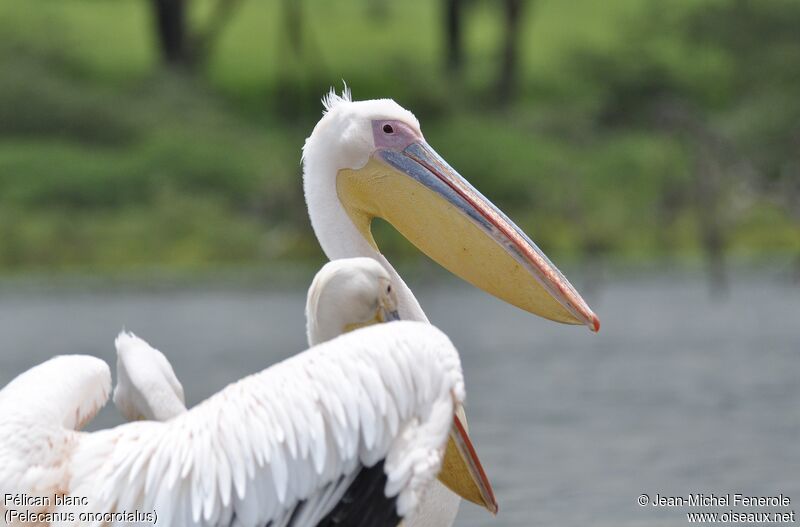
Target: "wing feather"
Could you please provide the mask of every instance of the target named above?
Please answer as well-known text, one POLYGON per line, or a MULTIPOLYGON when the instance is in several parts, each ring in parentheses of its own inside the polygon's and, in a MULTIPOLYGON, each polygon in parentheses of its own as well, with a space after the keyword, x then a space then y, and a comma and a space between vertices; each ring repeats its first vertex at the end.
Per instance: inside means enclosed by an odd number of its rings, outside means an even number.
MULTIPOLYGON (((458 355, 446 336, 428 324, 396 322, 363 329, 330 341, 229 386, 215 396, 167 422, 137 422, 90 434, 73 432, 73 448, 64 456, 68 495, 88 497, 88 506, 62 510, 109 512, 158 510, 159 521, 176 527, 192 525, 262 527, 321 525, 389 526, 411 513, 440 467, 455 404, 464 399, 463 379, 458 355)), ((49 433, 54 436, 64 430, 54 426, 49 433)), ((6 445, 0 439, 0 461, 6 445)))
MULTIPOLYGON (((66 488, 70 474, 64 461, 70 456, 80 436, 76 431, 90 421, 107 401, 111 388, 110 370, 104 362, 94 357, 76 355, 55 357, 20 374, 0 391, 0 494, 23 494, 33 497, 47 497, 51 488, 66 488)), ((18 508, 34 512, 42 512, 44 507, 36 506, 18 508)), ((0 513, 5 513, 5 506, 0 502, 0 513)))

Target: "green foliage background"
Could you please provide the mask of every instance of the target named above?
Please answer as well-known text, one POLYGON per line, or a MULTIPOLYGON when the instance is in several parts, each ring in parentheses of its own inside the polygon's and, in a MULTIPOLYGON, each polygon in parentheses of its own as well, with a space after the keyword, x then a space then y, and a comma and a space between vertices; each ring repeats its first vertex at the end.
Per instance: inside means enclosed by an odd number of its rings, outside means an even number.
MULTIPOLYGON (((8 273, 39 271, 122 272, 151 267, 185 270, 322 259, 306 218, 300 181, 300 147, 320 115, 322 92, 347 80, 356 98, 391 97, 418 115, 427 138, 457 169, 521 225, 549 253, 566 260, 603 257, 639 262, 666 258, 693 260, 703 254, 704 222, 720 232, 725 253, 744 259, 795 257, 800 251, 800 2, 787 0, 676 0, 669 2, 637 0, 529 0, 524 8, 519 89, 514 101, 499 104, 493 95, 503 23, 496 1, 466 2, 464 70, 457 77, 443 68, 440 2, 360 0, 302 2, 303 32, 299 47, 290 47, 280 1, 243 0, 205 64, 195 72, 168 72, 159 62, 148 3, 141 0, 33 0, 0 3, 0 271, 8 273)), ((380 244, 395 257, 418 257, 388 226, 378 226, 380 244)), ((197 25, 207 20, 212 3, 194 0, 191 14, 197 25)))

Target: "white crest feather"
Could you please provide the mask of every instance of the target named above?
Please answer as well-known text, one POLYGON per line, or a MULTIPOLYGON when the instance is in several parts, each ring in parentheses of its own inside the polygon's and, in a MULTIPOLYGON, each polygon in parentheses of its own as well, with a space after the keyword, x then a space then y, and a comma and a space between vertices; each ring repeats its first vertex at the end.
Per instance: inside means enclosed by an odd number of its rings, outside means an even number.
POLYGON ((331 111, 337 106, 342 103, 348 102, 352 102, 352 97, 351 90, 343 80, 343 87, 341 95, 337 94, 335 88, 331 87, 329 92, 322 97, 322 102, 325 109, 323 115, 331 111))

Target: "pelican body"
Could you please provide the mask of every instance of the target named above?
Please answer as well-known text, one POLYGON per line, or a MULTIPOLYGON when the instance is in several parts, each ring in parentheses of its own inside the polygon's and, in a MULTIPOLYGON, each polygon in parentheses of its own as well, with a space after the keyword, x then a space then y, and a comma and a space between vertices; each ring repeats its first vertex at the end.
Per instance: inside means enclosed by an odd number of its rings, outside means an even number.
MULTIPOLYGON (((325 112, 306 141, 303 151, 303 177, 305 197, 311 223, 321 247, 329 259, 368 257, 380 262, 396 285, 399 317, 405 320, 429 321, 410 289, 380 251, 371 233, 371 223, 376 217, 385 220, 430 258, 471 284, 521 309, 557 322, 586 325, 593 331, 599 331, 599 320, 568 280, 526 234, 443 159, 426 141, 415 116, 392 100, 354 101, 346 87, 340 97, 332 90, 323 100, 325 112)), ((434 483, 418 511, 405 523, 406 527, 445 527, 454 524, 460 499, 442 485, 434 483)), ((461 407, 456 408, 465 427, 466 421, 461 407)))
POLYGON ((1 508, 14 525, 97 525, 129 521, 135 512, 139 521, 173 526, 254 527, 279 525, 296 527, 346 525, 356 527, 394 526, 412 513, 442 466, 455 407, 464 400, 464 384, 458 354, 446 336, 428 324, 403 321, 366 327, 322 344, 231 385, 201 404, 164 422, 139 421, 92 433, 78 431, 107 400, 110 389, 110 373, 104 361, 86 356, 59 356, 21 374, 0 392, 0 493, 38 498, 1 508))

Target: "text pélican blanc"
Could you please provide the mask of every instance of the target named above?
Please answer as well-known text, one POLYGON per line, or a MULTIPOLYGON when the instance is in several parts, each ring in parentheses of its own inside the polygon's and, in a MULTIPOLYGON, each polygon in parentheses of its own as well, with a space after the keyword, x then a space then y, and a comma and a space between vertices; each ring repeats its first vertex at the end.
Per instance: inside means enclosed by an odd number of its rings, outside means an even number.
POLYGON ((40 507, 63 506, 87 506, 89 502, 88 498, 83 496, 54 495, 50 496, 46 495, 10 494, 6 493, 4 497, 3 503, 5 507, 13 506, 18 507, 40 507))

